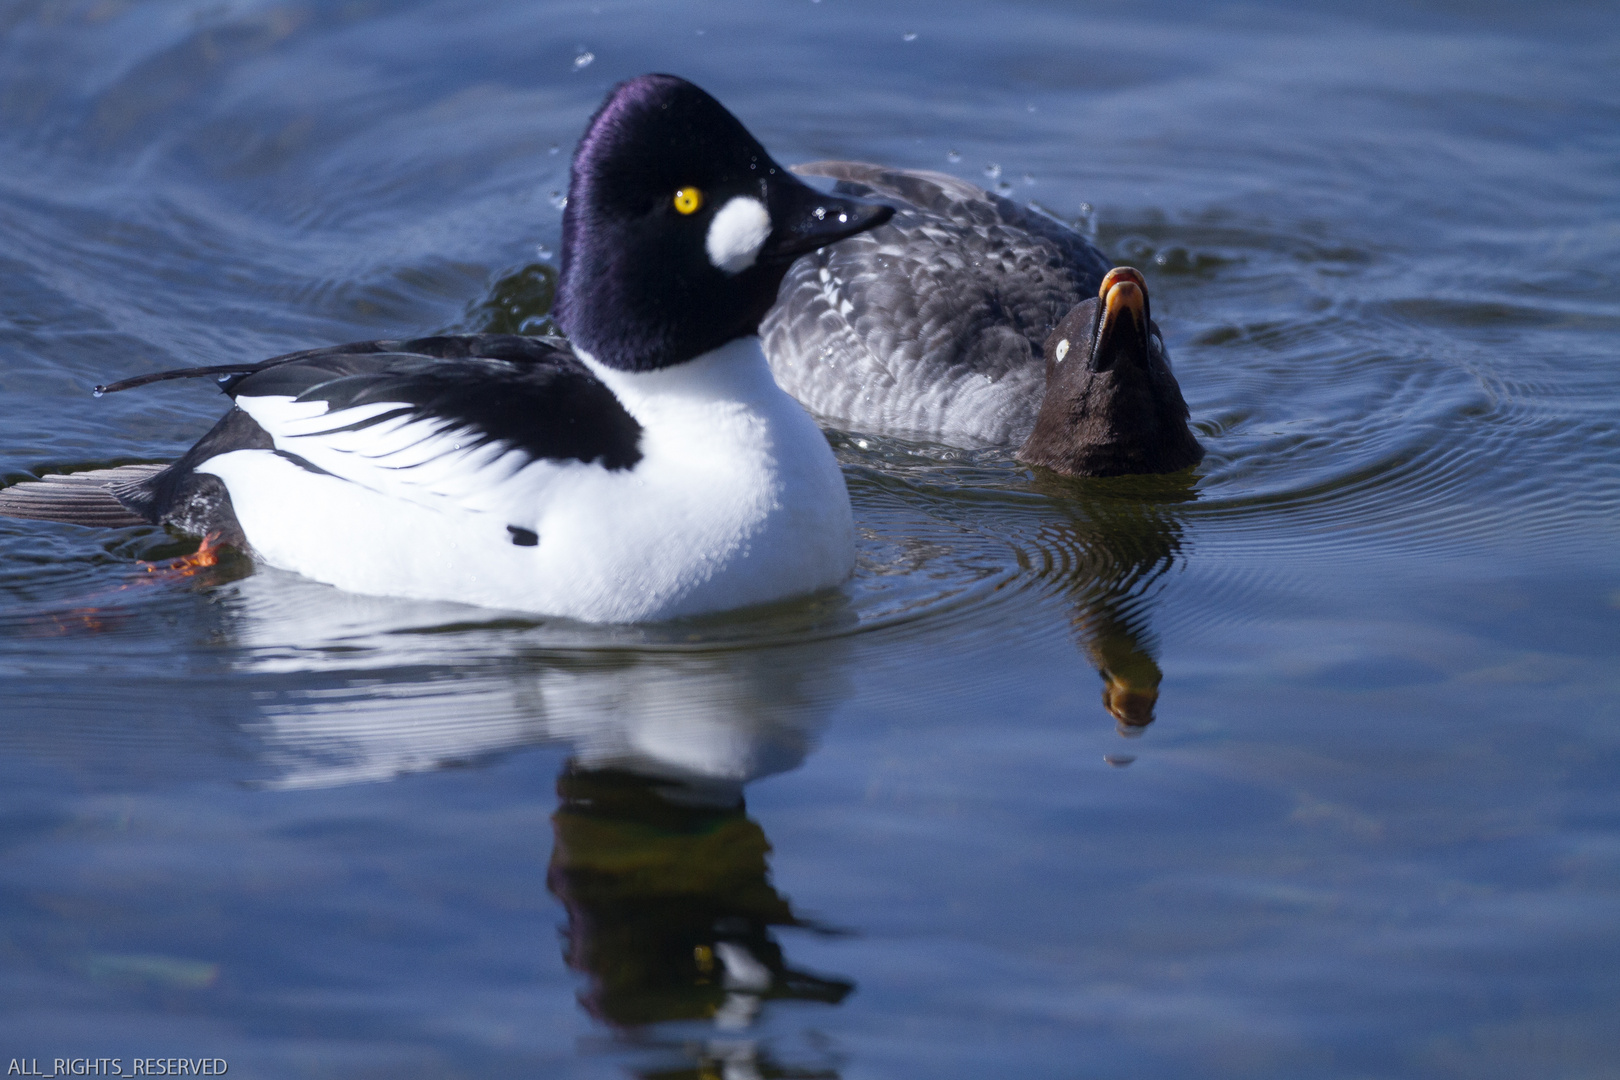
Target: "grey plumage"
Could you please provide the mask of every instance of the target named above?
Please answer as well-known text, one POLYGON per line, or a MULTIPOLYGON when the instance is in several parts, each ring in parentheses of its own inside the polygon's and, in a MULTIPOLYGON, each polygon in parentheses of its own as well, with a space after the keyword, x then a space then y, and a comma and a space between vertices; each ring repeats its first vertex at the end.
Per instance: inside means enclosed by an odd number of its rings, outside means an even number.
POLYGON ((796 167, 799 173, 837 179, 836 191, 891 203, 897 210, 890 222, 796 261, 761 327, 765 351, 779 383, 816 414, 860 429, 998 444, 1017 444, 1029 434, 1045 388, 1042 343, 1075 304, 1094 296, 1111 263, 1077 232, 1037 211, 943 174, 906 171, 848 162, 818 162, 796 167))
POLYGON ((37 482, 27 482, 0 490, 0 515, 111 528, 148 524, 147 519, 133 512, 120 501, 118 492, 139 486, 166 468, 159 464, 137 464, 70 474, 48 475, 37 482))

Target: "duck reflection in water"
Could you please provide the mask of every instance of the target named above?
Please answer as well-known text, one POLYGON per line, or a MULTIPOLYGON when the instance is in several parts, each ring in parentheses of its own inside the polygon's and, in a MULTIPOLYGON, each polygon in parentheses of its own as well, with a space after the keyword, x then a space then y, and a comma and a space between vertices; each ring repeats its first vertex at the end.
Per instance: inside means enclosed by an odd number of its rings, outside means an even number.
MULTIPOLYGON (((781 999, 839 1003, 854 989, 851 982, 791 968, 771 931, 774 927, 815 927, 799 917, 770 883, 767 856, 770 846, 760 826, 748 817, 740 792, 671 785, 620 769, 589 770, 572 764, 558 780, 559 808, 553 816, 555 840, 547 885, 568 911, 565 960, 590 980, 580 1002, 595 1018, 621 1028, 688 1020, 710 1020, 720 1032, 740 1032, 751 1026, 766 1000, 781 999)), ((756 1062, 754 1075, 799 1076, 831 1074, 760 1070, 756 1062)), ((724 1051, 735 1059, 741 1045, 729 1042, 724 1051)))
MULTIPOLYGON (((781 927, 827 932, 797 913, 770 882, 768 838, 746 811, 745 784, 800 767, 835 704, 848 695, 848 639, 838 633, 807 642, 741 648, 691 643, 689 629, 624 631, 464 624, 465 609, 345 594, 286 576, 259 574, 232 585, 238 643, 247 647, 248 664, 277 679, 286 690, 259 705, 258 737, 278 773, 269 786, 299 788, 383 779, 548 743, 568 744, 572 755, 559 777, 547 887, 565 909, 563 959, 585 979, 578 1000, 593 1019, 633 1034, 632 1044, 675 1056, 673 1070, 642 1072, 645 1077, 721 1080, 830 1077, 816 1048, 790 1052, 816 1064, 785 1064, 786 1050, 749 1031, 772 1001, 838 1004, 855 988, 849 980, 807 972, 791 964, 775 934, 781 927), (682 1022, 704 1024, 709 1033, 698 1041, 637 1030, 682 1022)), ((808 629, 843 628, 849 615, 833 602, 808 629)))
POLYGON ((1158 640, 1150 624, 1153 602, 1164 576, 1181 555, 1181 506, 1198 498, 1191 471, 1166 475, 1074 480, 1038 470, 1032 487, 1051 498, 1060 518, 1041 522, 1033 540, 1039 573, 1061 584, 1074 604, 1072 623, 1078 642, 1103 680, 1102 704, 1116 721, 1121 735, 1137 736, 1153 721, 1163 675, 1156 658, 1158 640))

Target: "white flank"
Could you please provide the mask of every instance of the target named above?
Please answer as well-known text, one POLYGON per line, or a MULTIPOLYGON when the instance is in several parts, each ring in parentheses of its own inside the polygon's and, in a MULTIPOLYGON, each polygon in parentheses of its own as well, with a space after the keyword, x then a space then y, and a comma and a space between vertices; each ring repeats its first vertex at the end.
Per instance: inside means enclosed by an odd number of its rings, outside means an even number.
POLYGON ((717 212, 711 222, 706 239, 706 250, 712 265, 730 274, 737 274, 753 265, 761 248, 770 234, 772 225, 768 211, 760 201, 751 197, 739 196, 731 199, 717 212))
POLYGON ((223 479, 246 535, 260 559, 355 592, 457 601, 605 622, 650 621, 736 608, 811 592, 843 582, 854 568, 854 533, 847 490, 829 445, 812 420, 772 379, 756 338, 744 338, 670 369, 643 373, 618 372, 580 356, 643 426, 640 461, 630 470, 610 471, 595 463, 530 460, 494 445, 474 447, 472 432, 435 432, 432 421, 389 420, 354 431, 333 430, 400 406, 378 405, 326 413, 322 404, 281 397, 239 398, 237 403, 268 431, 278 447, 333 475, 312 471, 270 450, 241 450, 212 459, 201 468, 223 479), (515 546, 508 525, 538 534, 535 546, 515 546))

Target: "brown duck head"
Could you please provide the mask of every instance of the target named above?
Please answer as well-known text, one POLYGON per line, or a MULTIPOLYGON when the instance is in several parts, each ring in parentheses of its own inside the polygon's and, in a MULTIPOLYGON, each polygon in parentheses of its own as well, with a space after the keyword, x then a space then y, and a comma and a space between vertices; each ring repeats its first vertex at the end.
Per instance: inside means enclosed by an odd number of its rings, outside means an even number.
POLYGON ((1047 387, 1032 433, 1018 452, 1018 460, 1076 477, 1175 472, 1198 463, 1204 453, 1188 426, 1189 411, 1171 369, 1160 332, 1151 318, 1145 280, 1137 270, 1119 266, 1104 278, 1098 296, 1073 307, 1048 337, 1044 345, 1047 387))

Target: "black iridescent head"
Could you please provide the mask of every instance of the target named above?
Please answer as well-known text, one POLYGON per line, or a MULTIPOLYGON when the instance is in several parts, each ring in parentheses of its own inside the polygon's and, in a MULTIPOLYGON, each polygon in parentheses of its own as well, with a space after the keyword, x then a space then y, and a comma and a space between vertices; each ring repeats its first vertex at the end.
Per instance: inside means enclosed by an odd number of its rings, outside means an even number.
POLYGON ((1047 386, 1033 432, 1018 453, 1019 460, 1076 476, 1107 476, 1174 472, 1198 463, 1204 453, 1187 424, 1189 412, 1170 366, 1160 333, 1150 317, 1145 281, 1137 270, 1125 266, 1109 271, 1098 296, 1075 306, 1045 341, 1047 386))
POLYGON ((777 164, 735 117, 703 90, 677 77, 655 73, 616 86, 592 120, 575 153, 564 220, 556 317, 573 342, 605 365, 626 370, 651 370, 686 361, 736 338, 756 333, 790 263, 799 255, 882 223, 894 212, 888 207, 816 192, 777 164))

